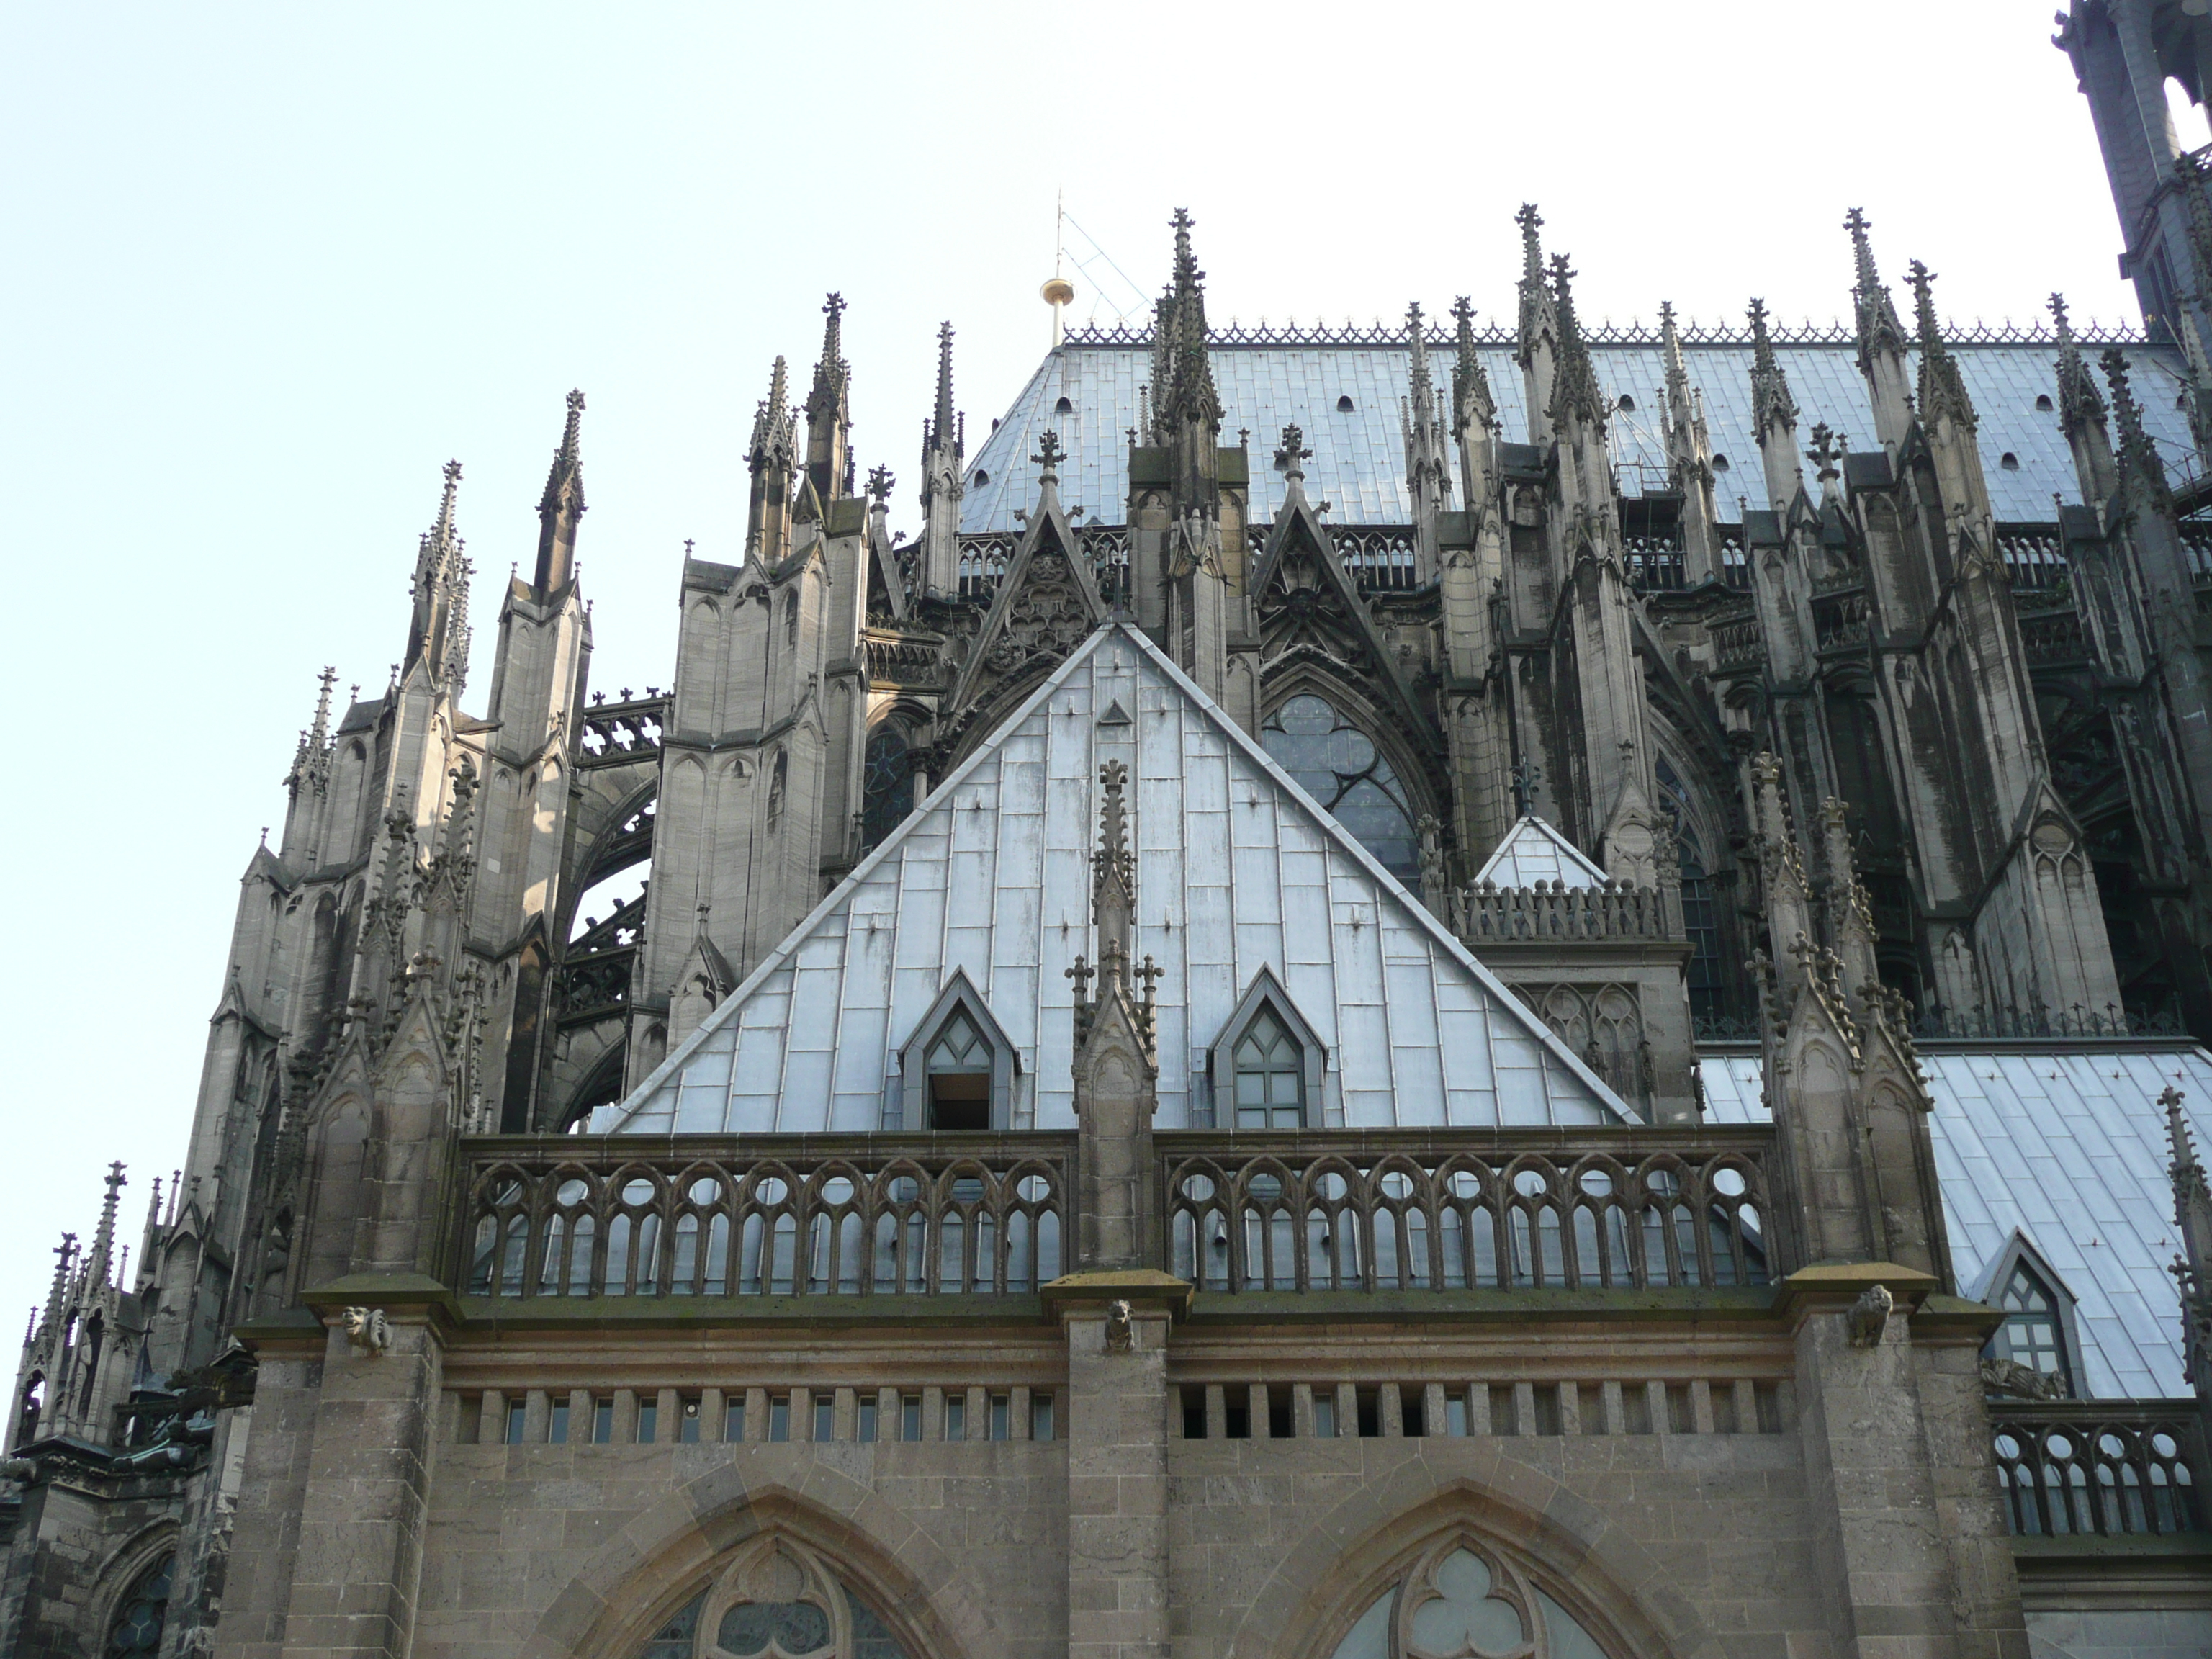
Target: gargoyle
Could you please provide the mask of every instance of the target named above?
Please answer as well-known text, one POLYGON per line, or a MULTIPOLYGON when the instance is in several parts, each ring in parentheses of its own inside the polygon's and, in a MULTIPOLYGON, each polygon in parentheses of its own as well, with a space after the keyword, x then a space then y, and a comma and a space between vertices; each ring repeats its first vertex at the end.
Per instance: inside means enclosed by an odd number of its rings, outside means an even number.
POLYGON ((1888 1317, 1894 1305, 1894 1297, 1886 1286, 1876 1285, 1869 1287, 1844 1314, 1849 1340, 1854 1347, 1875 1347, 1881 1342, 1888 1317))

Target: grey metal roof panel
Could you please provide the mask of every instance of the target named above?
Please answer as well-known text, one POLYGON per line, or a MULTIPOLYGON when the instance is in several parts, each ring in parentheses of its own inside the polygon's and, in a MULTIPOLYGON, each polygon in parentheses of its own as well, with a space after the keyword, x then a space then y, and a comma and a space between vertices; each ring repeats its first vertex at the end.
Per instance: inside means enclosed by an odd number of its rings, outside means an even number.
MULTIPOLYGON (((2181 1088, 2193 1127, 2212 1121, 2212 1052, 1930 1053, 1921 1057, 1936 1102, 1931 1133, 1960 1290, 1977 1297, 2015 1230, 2025 1235, 2075 1299, 2084 1393, 2094 1398, 2185 1396, 2179 1302, 2167 1265, 2176 1253, 2164 1118, 2155 1097, 2170 1083, 2181 1088)), ((1699 1061, 1711 1121, 1725 1123, 1767 1121, 1757 1057, 1727 1055, 1699 1061)))
MULTIPOLYGON (((1305 468, 1308 495, 1331 502, 1334 523, 1404 523, 1409 519, 1400 410, 1409 393, 1409 352, 1401 345, 1218 347, 1211 356, 1224 410, 1222 442, 1233 447, 1249 431, 1255 517, 1273 518, 1283 488, 1271 461, 1284 424, 1298 423, 1314 455, 1305 468)), ((1152 372, 1149 350, 1139 345, 1066 345, 1049 354, 971 459, 961 524, 963 532, 1010 532, 1036 496, 1036 469, 1030 460, 1043 430, 1056 429, 1069 453, 1060 470, 1062 499, 1101 522, 1122 522, 1127 491, 1127 433, 1138 423, 1138 390, 1152 372)), ((2035 408, 2037 397, 2057 400, 2052 346, 2022 343, 1953 346, 1977 412, 1986 477, 1996 516, 2008 521, 2046 522, 2055 516, 2054 499, 2079 503, 2079 488, 2056 413, 2035 408)), ((1740 501, 1771 507, 1752 431, 1749 347, 1712 343, 1684 348, 1691 382, 1701 392, 1717 467, 1723 519, 1735 520, 1740 501)), ((1635 407, 1613 416, 1609 440, 1624 490, 1636 495, 1661 488, 1668 470, 1659 422, 1665 371, 1657 345, 1593 346, 1590 355, 1601 389, 1615 402, 1626 393, 1635 407)), ((1815 423, 1827 423, 1864 451, 1875 447, 1870 405, 1851 348, 1841 345, 1782 345, 1775 350, 1799 407, 1801 445, 1815 423)), ((2126 348, 2149 434, 2172 465, 2192 451, 2185 416, 2177 406, 2179 365, 2170 351, 2139 345, 2126 348)), ((1480 349, 1507 440, 1528 434, 1523 380, 1507 349, 1480 349)), ((1431 352, 1439 396, 1449 393, 1451 353, 1431 352)))

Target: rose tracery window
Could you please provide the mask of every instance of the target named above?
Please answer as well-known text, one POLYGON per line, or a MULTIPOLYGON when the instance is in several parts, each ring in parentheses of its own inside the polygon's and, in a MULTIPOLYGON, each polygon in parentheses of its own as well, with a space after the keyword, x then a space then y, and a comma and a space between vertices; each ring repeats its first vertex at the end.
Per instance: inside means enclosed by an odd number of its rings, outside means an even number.
POLYGON ((769 1539, 755 1545, 667 1620, 639 1651, 638 1659, 909 1659, 908 1650, 862 1598, 853 1593, 817 1555, 789 1540, 769 1539))
POLYGON ((1291 697, 1265 723, 1261 735, 1266 752, 1401 882, 1418 886, 1419 877, 1419 839, 1405 787, 1373 740, 1321 696, 1307 694, 1291 697))
POLYGON ((905 734, 894 726, 879 727, 869 738, 865 749, 863 772, 862 848, 865 853, 881 842, 912 811, 914 791, 911 752, 905 734))
POLYGON ((1451 1540, 1431 1548, 1356 1621, 1334 1651, 1334 1659, 1605 1659, 1605 1650, 1562 1605, 1533 1584, 1510 1563, 1468 1540, 1451 1540))

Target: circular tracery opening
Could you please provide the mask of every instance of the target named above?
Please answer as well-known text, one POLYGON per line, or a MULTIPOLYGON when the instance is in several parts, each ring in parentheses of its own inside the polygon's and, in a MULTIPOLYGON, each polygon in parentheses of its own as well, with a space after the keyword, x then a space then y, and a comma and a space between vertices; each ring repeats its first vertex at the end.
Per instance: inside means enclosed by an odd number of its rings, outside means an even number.
POLYGON ((1419 880, 1419 842, 1406 788, 1374 741, 1319 695, 1305 694, 1291 697, 1266 722, 1261 735, 1266 751, 1400 880, 1412 885, 1419 880))
POLYGON ((910 1650, 867 1603, 816 1554, 789 1540, 769 1539, 755 1545, 672 1615, 638 1651, 637 1659, 911 1659, 910 1650))

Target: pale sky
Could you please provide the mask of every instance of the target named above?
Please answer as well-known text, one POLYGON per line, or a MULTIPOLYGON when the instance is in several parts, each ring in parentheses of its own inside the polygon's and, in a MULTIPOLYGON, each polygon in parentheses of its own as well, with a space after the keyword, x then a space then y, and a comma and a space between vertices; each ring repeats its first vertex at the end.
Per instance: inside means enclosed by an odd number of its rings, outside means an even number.
POLYGON ((1786 319, 1842 315, 1850 274, 1844 210, 1864 206, 1887 276, 1925 258, 1947 315, 2030 319, 2062 288, 2079 316, 2135 317, 2087 106, 2051 37, 2053 0, 1394 4, 831 5, 34 6, 18 0, 0 59, 3 531, 25 609, 6 657, 18 805, 8 828, 24 927, 3 970, 27 1042, 6 1106, 12 1200, 0 1209, 0 1318, 43 1297, 58 1231, 90 1232, 107 1160, 130 1164, 122 1234, 136 1248, 150 1177, 180 1164, 241 873, 264 824, 282 824, 284 775, 325 663, 374 693, 404 646, 413 554, 449 455, 465 463, 459 520, 479 571, 472 712, 488 688, 501 580, 535 551, 535 504, 571 386, 586 389, 583 584, 595 605, 596 687, 669 681, 681 546, 735 560, 746 504, 740 447, 778 351, 805 387, 828 289, 845 294, 859 460, 899 474, 893 522, 909 530, 939 319, 958 328, 957 393, 978 442, 1047 346, 1055 196, 1143 290, 1164 277, 1171 209, 1190 208, 1214 318, 1400 317, 1408 299, 1511 318, 1519 202, 1540 204, 1548 246, 1573 255, 1584 316, 1736 318, 1754 292, 1786 319))

